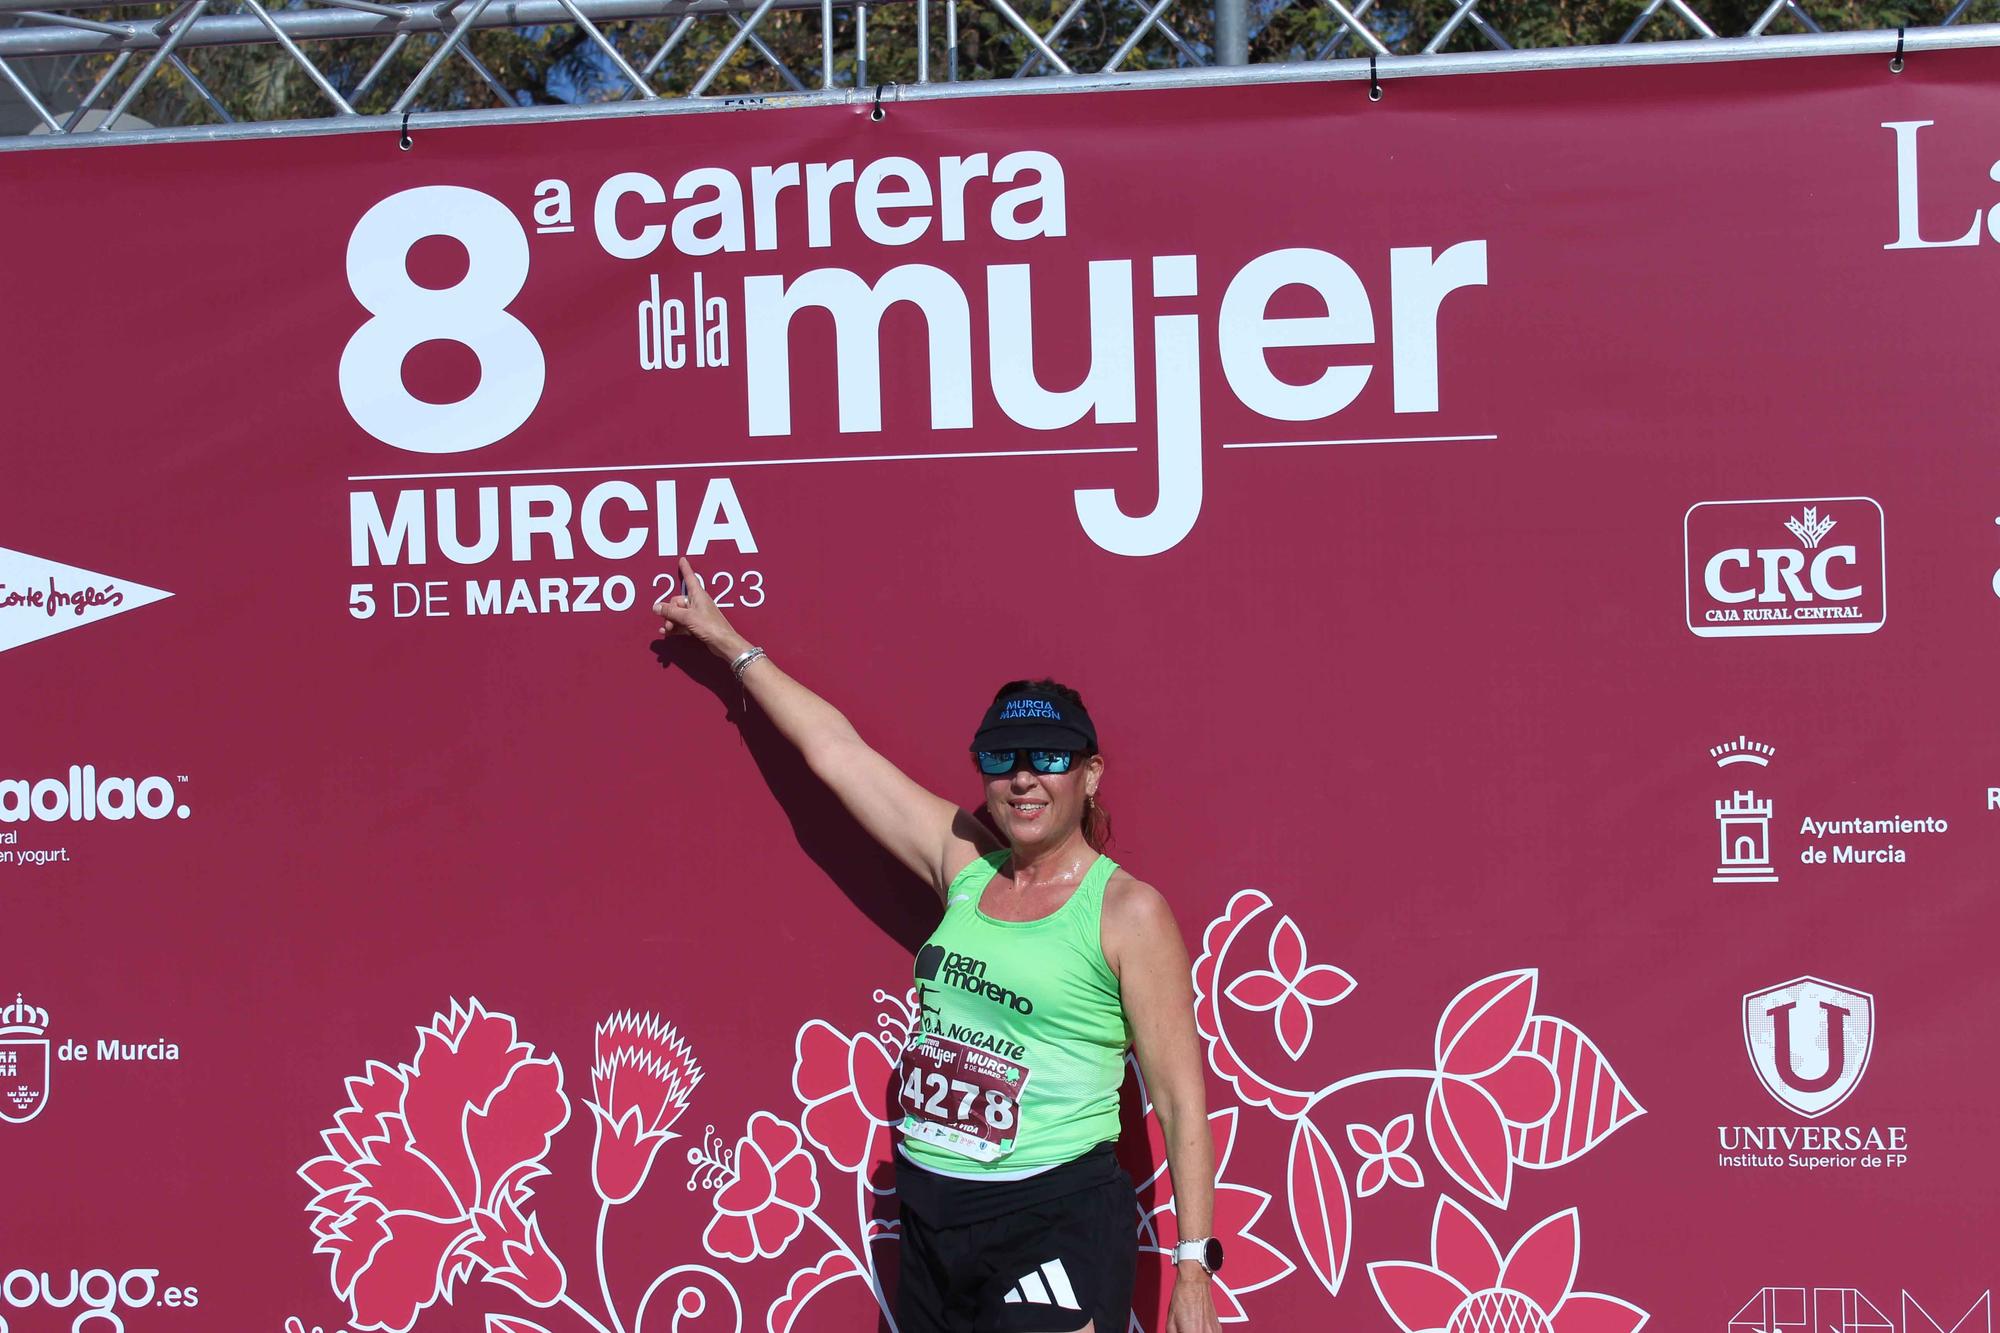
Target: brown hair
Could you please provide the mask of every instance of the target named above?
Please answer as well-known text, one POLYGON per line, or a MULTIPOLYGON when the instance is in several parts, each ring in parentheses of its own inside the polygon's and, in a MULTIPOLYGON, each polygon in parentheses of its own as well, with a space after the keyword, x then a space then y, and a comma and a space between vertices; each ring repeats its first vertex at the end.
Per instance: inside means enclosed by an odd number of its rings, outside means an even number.
MULTIPOLYGON (((1093 795, 1086 797, 1082 826, 1083 835, 1093 850, 1103 853, 1112 840, 1112 827, 1110 817, 1100 801, 1093 795)), ((1010 681, 995 692, 995 702, 1013 692, 1033 689, 1053 694, 1087 711, 1087 707, 1077 690, 1045 676, 1039 679, 1010 681)), ((1094 748, 1085 755, 1098 753, 1094 748)))

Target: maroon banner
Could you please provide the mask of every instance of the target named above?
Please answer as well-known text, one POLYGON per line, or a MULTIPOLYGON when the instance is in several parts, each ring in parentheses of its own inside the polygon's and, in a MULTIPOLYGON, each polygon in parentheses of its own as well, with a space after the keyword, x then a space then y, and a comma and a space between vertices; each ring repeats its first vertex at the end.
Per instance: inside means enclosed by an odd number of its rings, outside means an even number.
MULTIPOLYGON (((1990 1187, 2000 730, 1991 702, 2000 548, 1990 433, 2000 414, 2000 222, 1992 179, 2000 58, 1967 52, 1751 63, 1395 80, 1377 104, 1351 83, 1140 91, 672 116, 315 137, 7 153, 6 485, 0 487, 0 921, 0 1330, 790 1333, 894 1328, 893 1067, 917 1020, 910 969, 936 903, 853 825, 715 661, 652 643, 648 608, 688 556, 737 624, 927 788, 977 806, 965 742, 996 685, 1046 672, 1080 688, 1102 729, 1115 856, 1169 897, 1189 945, 1218 1162, 1219 1312, 1232 1325, 1433 1333, 1989 1333, 2000 1228, 1990 1187)), ((1143 1330, 1160 1328, 1176 1224, 1158 1127, 1136 1076, 1126 1098, 1143 1330)))

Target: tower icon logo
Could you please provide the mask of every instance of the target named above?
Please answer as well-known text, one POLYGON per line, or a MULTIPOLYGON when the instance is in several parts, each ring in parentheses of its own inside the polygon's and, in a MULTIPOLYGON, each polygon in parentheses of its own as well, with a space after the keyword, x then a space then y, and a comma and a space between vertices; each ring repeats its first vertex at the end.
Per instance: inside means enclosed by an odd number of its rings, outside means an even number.
POLYGON ((1777 883, 1779 878, 1771 861, 1769 833, 1774 804, 1769 798, 1760 799, 1753 790, 1734 791, 1728 801, 1716 800, 1715 810, 1720 836, 1720 861, 1712 882, 1719 884, 1746 883, 1777 883))

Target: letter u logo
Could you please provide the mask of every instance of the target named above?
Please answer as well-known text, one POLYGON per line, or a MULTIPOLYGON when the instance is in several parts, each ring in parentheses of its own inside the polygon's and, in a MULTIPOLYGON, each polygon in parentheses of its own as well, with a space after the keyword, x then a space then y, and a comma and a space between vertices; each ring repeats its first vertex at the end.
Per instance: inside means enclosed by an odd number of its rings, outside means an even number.
POLYGON ((1871 994, 1814 977, 1802 977, 1744 996, 1742 1015, 1747 1054, 1759 1079, 1773 1098, 1809 1120, 1826 1114, 1845 1101, 1861 1083, 1871 1054, 1876 1025, 1875 1003, 1871 994), (1823 1068, 1814 1059, 1814 1052, 1798 1050, 1800 1043, 1825 1052, 1823 1068))
POLYGON ((1805 1078, 1799 1074, 1791 1048, 1791 1013, 1797 1006, 1796 1002, 1789 1002, 1772 1007, 1767 1011, 1773 1026, 1775 1075, 1788 1087, 1799 1093, 1809 1095, 1822 1093, 1838 1084, 1846 1069, 1846 1023, 1851 1013, 1847 1009, 1822 1000, 1818 1003, 1827 1058, 1825 1071, 1814 1078, 1805 1078))

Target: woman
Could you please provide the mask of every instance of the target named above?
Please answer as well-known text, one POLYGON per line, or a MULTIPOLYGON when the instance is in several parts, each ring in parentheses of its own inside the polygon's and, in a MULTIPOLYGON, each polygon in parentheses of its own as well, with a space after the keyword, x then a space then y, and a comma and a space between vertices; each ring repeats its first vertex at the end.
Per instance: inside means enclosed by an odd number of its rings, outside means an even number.
POLYGON ((983 717, 971 747, 999 839, 949 801, 926 791, 866 744, 840 712, 798 682, 732 628, 683 558, 680 594, 655 604, 667 635, 688 635, 731 665, 743 687, 866 831, 938 893, 945 916, 916 961, 920 1019, 897 1072, 904 1115, 897 1164, 903 1256, 896 1308, 900 1333, 1126 1333, 1137 1257, 1132 1184, 1114 1158, 1125 1050, 1135 1051, 1165 1136, 1181 1241, 1166 1333, 1218 1333, 1209 1285, 1222 1249, 1210 1236, 1214 1168, 1186 949, 1164 898, 1101 854, 1107 822, 1095 798, 1105 769, 1094 726, 1076 693, 1049 680, 1005 685, 983 717))

